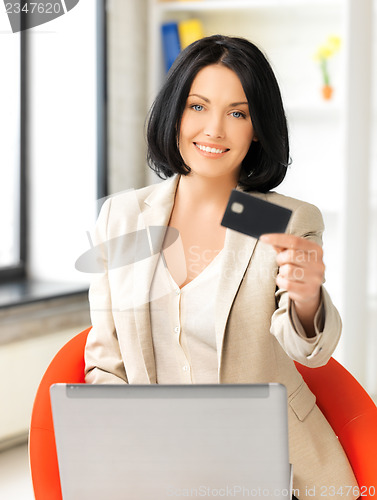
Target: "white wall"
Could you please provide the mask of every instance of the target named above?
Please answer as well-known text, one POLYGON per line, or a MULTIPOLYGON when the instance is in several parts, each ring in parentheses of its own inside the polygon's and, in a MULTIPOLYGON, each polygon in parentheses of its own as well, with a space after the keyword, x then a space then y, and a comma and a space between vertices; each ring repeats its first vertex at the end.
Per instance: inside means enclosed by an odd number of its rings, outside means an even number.
POLYGON ((146 101, 147 63, 146 0, 112 0, 108 3, 107 14, 108 38, 108 121, 109 131, 109 189, 111 193, 144 186, 146 174, 146 146, 144 136, 144 126, 147 109, 146 101))

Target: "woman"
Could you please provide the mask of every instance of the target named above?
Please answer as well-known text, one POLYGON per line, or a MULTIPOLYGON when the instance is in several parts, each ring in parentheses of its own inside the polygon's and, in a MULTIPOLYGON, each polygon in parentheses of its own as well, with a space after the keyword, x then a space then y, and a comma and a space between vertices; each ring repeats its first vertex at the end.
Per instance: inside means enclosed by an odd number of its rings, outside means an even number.
POLYGON ((245 39, 216 36, 201 39, 182 52, 171 69, 151 111, 147 132, 149 164, 165 182, 111 198, 102 209, 96 229, 96 242, 118 242, 104 247, 103 258, 106 270, 94 280, 90 290, 92 325, 86 348, 86 381, 90 383, 255 383, 280 382, 287 387, 289 407, 290 459, 293 464, 295 495, 301 499, 327 496, 351 498, 356 481, 345 455, 331 428, 315 404, 315 399, 296 369, 293 360, 312 367, 325 364, 336 347, 341 331, 341 320, 323 285, 324 277, 321 243, 323 220, 317 207, 270 191, 284 180, 289 158, 288 133, 280 92, 271 67, 259 49, 245 39), (231 190, 236 187, 291 209, 293 213, 286 234, 263 235, 259 240, 225 229, 220 224, 231 190), (131 249, 134 255, 133 263, 119 268, 116 257, 131 249), (150 258, 145 258, 143 239, 147 234, 150 258), (171 231, 156 231, 167 226, 171 231))

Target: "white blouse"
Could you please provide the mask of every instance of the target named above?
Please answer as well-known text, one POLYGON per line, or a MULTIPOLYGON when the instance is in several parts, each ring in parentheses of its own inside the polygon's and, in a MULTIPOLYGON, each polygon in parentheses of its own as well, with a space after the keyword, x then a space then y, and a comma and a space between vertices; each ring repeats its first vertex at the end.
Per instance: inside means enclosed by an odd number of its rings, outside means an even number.
POLYGON ((218 383, 218 366, 215 329, 215 298, 220 270, 220 265, 222 252, 221 251, 198 276, 181 289, 174 281, 161 255, 159 259, 151 286, 150 295, 150 311, 151 325, 157 376, 157 383, 162 384, 218 383))

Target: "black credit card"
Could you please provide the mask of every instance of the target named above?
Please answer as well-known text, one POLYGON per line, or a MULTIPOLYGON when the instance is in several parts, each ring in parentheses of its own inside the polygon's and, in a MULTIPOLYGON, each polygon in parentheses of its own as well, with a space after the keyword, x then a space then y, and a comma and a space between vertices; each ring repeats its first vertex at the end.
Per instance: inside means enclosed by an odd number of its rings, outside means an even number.
POLYGON ((258 238, 263 234, 270 233, 284 233, 288 224, 292 211, 284 207, 266 201, 239 190, 233 189, 230 196, 221 224, 226 227, 253 237, 258 238))

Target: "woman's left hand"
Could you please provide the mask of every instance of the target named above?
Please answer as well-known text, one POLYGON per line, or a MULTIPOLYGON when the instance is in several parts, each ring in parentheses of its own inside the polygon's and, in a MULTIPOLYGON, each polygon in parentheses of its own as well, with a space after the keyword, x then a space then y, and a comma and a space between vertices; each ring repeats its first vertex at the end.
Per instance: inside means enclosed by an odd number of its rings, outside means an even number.
POLYGON ((321 246, 314 242, 298 236, 281 233, 273 233, 260 236, 260 241, 273 245, 277 253, 276 260, 279 267, 279 272, 276 279, 277 287, 287 290, 289 297, 294 301, 297 313, 308 333, 312 334, 312 328, 314 316, 320 304, 320 291, 324 278, 325 266, 323 262, 323 251, 321 246))
POLYGON ((321 246, 305 238, 282 233, 274 233, 260 236, 261 241, 273 245, 277 253, 276 260, 279 267, 279 272, 276 279, 277 285, 287 291, 291 299, 296 303, 303 304, 315 301, 319 302, 320 288, 324 280, 325 266, 323 262, 323 251, 321 246))

